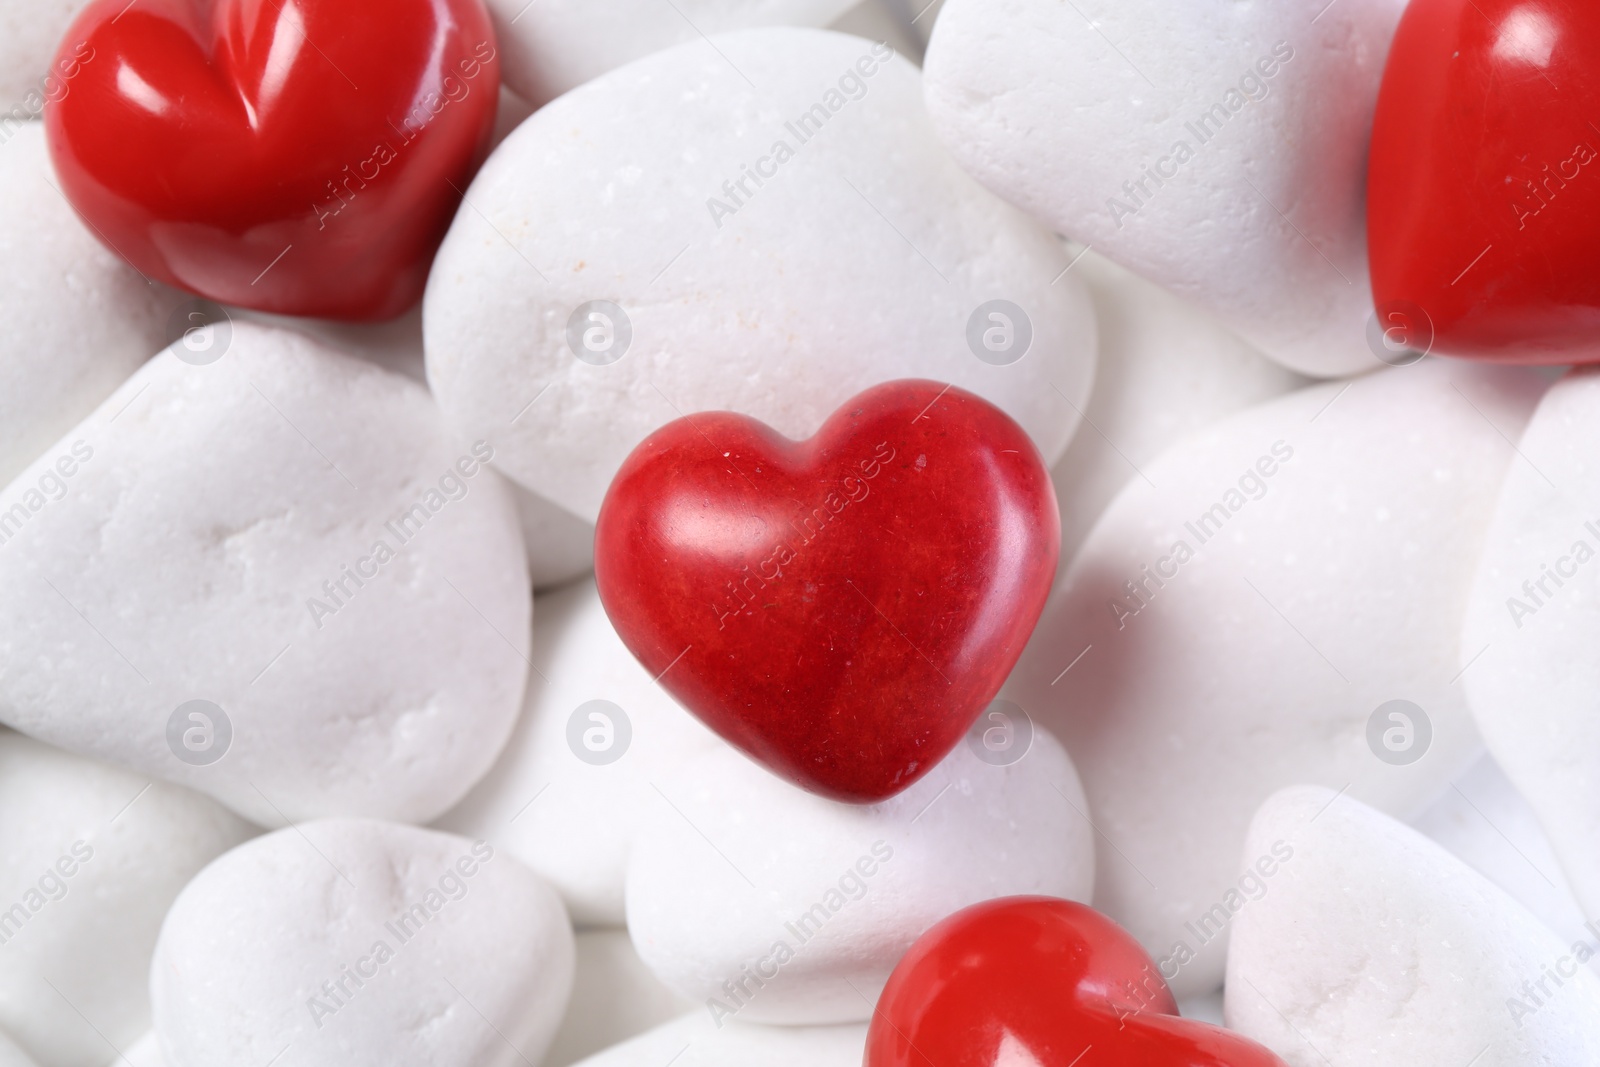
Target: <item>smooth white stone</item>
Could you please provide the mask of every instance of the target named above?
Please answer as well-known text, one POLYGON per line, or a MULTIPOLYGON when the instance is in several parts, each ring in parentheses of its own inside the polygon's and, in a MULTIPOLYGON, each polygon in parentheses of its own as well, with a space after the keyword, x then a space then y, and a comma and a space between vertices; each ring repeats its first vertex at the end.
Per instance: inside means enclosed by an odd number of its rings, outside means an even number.
MULTIPOLYGON (((869 41, 824 31, 779 29, 736 33, 680 46, 612 72, 536 112, 501 145, 475 180, 436 261, 423 306, 429 380, 444 409, 467 436, 494 443, 502 471, 580 518, 592 519, 621 460, 650 432, 683 415, 722 409, 752 415, 793 439, 811 436, 837 407, 872 384, 905 377, 936 379, 970 389, 1008 411, 1032 436, 1048 464, 1064 451, 1092 382, 1095 343, 1092 308, 1058 241, 969 179, 943 152, 924 113, 918 72, 903 58, 881 63, 869 41), (1029 349, 1008 366, 979 360, 967 331, 980 306, 998 298, 1020 306, 1032 330, 1029 349), (804 144, 787 127, 814 106, 830 117, 804 144), (777 175, 738 194, 727 191, 751 164, 777 175), (623 355, 606 365, 590 364, 591 347, 623 355), (795 154, 780 166, 772 146, 781 138, 795 154), (752 90, 735 68, 759 72, 761 91, 752 90), (730 216, 711 203, 731 196, 741 205, 730 216), (586 310, 593 301, 610 301, 623 312, 586 310)), ((1021 345, 1021 323, 1013 313, 1013 343, 1021 345)))
POLYGON ((1459 685, 1459 627, 1482 541, 1514 440, 1543 387, 1537 374, 1432 359, 1419 365, 1296 392, 1239 413, 1174 446, 1143 467, 1101 518, 1063 578, 1004 693, 1061 736, 1085 778, 1100 849, 1095 903, 1127 927, 1166 968, 1180 997, 1213 990, 1222 977, 1225 931, 1192 929, 1232 888, 1237 854, 1252 812, 1273 790, 1299 782, 1326 783, 1402 816, 1412 816, 1475 758, 1480 744, 1459 685), (1413 701, 1431 721, 1431 746, 1409 766, 1386 763, 1368 743, 1369 724, 1380 706, 1397 699, 1413 701), (1133 582, 1145 583, 1137 601, 1128 591, 1133 582))

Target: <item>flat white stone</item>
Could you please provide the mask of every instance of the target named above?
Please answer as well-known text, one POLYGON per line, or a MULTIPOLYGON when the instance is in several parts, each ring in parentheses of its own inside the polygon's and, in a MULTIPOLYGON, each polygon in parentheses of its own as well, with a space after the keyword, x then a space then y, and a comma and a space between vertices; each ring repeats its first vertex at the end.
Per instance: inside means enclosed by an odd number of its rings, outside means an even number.
MULTIPOLYGON (((43 1067, 102 1067, 150 1026, 147 977, 160 923, 181 889, 204 865, 257 831, 210 798, 133 772, 67 753, 0 727, 0 1027, 43 1067)), ((4 1040, 0 1040, 0 1065, 12 1067, 4 1040)))
POLYGON ((575 922, 581 925, 620 926, 625 922, 624 888, 629 852, 660 798, 652 785, 693 756, 727 746, 666 694, 621 642, 602 607, 592 578, 538 598, 531 659, 537 668, 530 678, 525 708, 498 762, 463 802, 438 821, 440 828, 487 840, 516 856, 560 891, 575 922))
POLYGON ((1268 799, 1251 823, 1244 851, 1246 868, 1260 855, 1288 856, 1236 918, 1228 966, 1225 1014, 1228 1025, 1272 1049, 1294 1067, 1355 1067, 1379 1063, 1437 1067, 1555 1067, 1600 1062, 1600 980, 1578 961, 1592 955, 1588 947, 1565 942, 1495 886, 1415 831, 1333 789, 1303 786, 1286 789, 1268 799))
MULTIPOLYGON (((77 217, 61 192, 49 160, 42 122, 9 123, 0 111, 0 201, 8 205, 0 230, 0 423, 0 487, 99 405, 165 342, 168 316, 187 298, 147 281, 99 242, 77 217)), ((53 10, 79 4, 6 2, 5 7, 19 10, 0 13, 0 84, 12 79, 18 69, 4 53, 23 44, 5 31, 6 22, 34 24, 20 15, 20 8, 36 11, 48 22, 53 10)))
POLYGON ((941 10, 925 61, 929 112, 952 153, 980 182, 1062 233, 1088 244, 1136 272, 1210 309, 1268 355, 1307 375, 1345 375, 1380 366, 1365 334, 1372 311, 1365 248, 1367 145, 1383 65, 1404 0, 1292 0, 1247 5, 1224 0, 1040 3, 1023 0, 950 0, 941 10))
POLYGON ((0 614, 0 721, 51 743, 194 787, 265 826, 336 812, 426 821, 448 809, 488 770, 514 722, 525 684, 531 596, 517 517, 505 488, 480 462, 491 451, 453 438, 423 388, 293 334, 238 321, 220 360, 197 367, 167 349, 0 494, 0 598, 30 609, 0 614))
POLYGON ((798 790, 729 748, 714 750, 661 777, 649 820, 636 840, 628 869, 627 924, 640 955, 661 979, 720 1020, 815 1025, 866 1021, 895 963, 920 935, 942 918, 972 903, 1009 895, 1038 893, 1087 901, 1094 880, 1093 835, 1076 770, 1056 740, 1040 729, 1017 761, 1001 766, 984 761, 966 740, 908 791, 874 806, 845 805, 798 790))
POLYGON ((1233 887, 1238 851, 1252 812, 1273 790, 1299 782, 1323 783, 1408 818, 1436 796, 1478 753, 1480 744, 1459 685, 1459 624, 1501 479, 1514 455, 1511 446, 1544 386, 1533 372, 1430 360, 1344 383, 1316 386, 1250 408, 1182 441, 1145 465, 1106 511, 1066 572, 1013 676, 1002 691, 1061 737, 1081 770, 1100 837, 1095 903, 1130 930, 1165 968, 1180 997, 1212 990, 1221 979, 1227 922, 1194 931, 1233 887), (1379 707, 1393 700, 1412 701, 1409 735, 1379 707))
POLYGON ((429 382, 462 433, 494 444, 500 470, 580 518, 592 520, 620 462, 645 435, 680 416, 713 409, 745 412, 793 438, 809 437, 848 398, 887 379, 918 377, 954 383, 987 398, 1019 420, 1050 463, 1064 451, 1089 392, 1096 344, 1092 308, 1058 241, 968 178, 945 154, 926 119, 917 69, 856 37, 793 28, 739 32, 679 46, 603 76, 536 112, 499 147, 474 182, 435 263, 423 308, 429 382), (997 320, 981 308, 997 299, 1016 306, 997 320), (739 72, 759 74, 759 93, 739 72), (758 187, 749 166, 769 172, 758 187))
POLYGON ((561 1019, 571 989, 574 951, 571 930, 557 894, 519 862, 481 841, 365 818, 316 821, 260 837, 215 861, 183 891, 164 922, 151 971, 151 996, 166 1067, 194 1067, 269 1062, 289 1048, 293 1063, 314 1067, 498 1067, 539 1062, 561 1019))

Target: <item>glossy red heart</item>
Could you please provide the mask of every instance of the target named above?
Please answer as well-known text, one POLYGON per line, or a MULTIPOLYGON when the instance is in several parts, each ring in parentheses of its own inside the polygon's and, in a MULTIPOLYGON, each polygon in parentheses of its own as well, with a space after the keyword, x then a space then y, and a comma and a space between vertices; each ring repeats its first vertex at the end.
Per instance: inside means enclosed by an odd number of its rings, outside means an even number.
POLYGON ((1100 1067, 1287 1067, 1278 1056, 1235 1032, 1180 1018, 1174 999, 1153 962, 1134 938, 1105 916, 1084 905, 1046 896, 996 899, 964 909, 935 925, 901 958, 880 998, 869 1029, 864 1067, 1100 1067))
POLYGON ((1600 270, 1594 252, 1600 244, 1600 7, 1591 0, 1412 0, 1399 24, 1380 91, 1370 157, 1368 224, 1371 273, 1380 324, 1392 344, 1456 355, 1525 364, 1600 360, 1600 270))
POLYGON ((929 381, 896 381, 862 393, 837 410, 813 438, 797 444, 745 415, 712 413, 681 418, 648 437, 626 459, 601 506, 596 535, 596 578, 604 607, 626 645, 670 693, 720 735, 781 776, 824 796, 855 802, 880 801, 908 787, 947 754, 998 691, 1042 612, 1059 555, 1059 519, 1049 474, 1031 440, 1009 416, 972 393, 929 381))
POLYGON ((494 32, 480 0, 97 0, 82 11, 58 51, 56 89, 44 110, 51 153, 67 197, 100 239, 149 277, 221 302, 281 313, 361 320, 392 317, 419 300, 431 259, 488 144, 498 101, 499 75, 494 32))

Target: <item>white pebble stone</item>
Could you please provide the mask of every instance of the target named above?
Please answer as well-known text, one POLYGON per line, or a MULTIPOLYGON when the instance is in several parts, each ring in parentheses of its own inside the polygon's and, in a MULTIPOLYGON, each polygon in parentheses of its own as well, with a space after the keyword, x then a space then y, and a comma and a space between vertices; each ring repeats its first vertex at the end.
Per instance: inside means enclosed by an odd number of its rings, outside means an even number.
POLYGON ((1229 1026, 1274 1050, 1293 1067, 1353 1067, 1381 1063, 1425 1067, 1553 1067, 1600 1062, 1600 979, 1577 963, 1572 945, 1559 938, 1507 895, 1417 832, 1332 789, 1293 786, 1270 797, 1253 819, 1245 847, 1246 860, 1278 848, 1293 852, 1268 881, 1266 893, 1238 913, 1228 965, 1226 1017, 1229 1026))
POLYGON ((748 1025, 732 1020, 719 1027, 702 1011, 685 1016, 581 1062, 580 1067, 716 1067, 862 1067, 867 1031, 865 1024, 816 1027, 748 1025))
POLYGON ((608 74, 536 112, 501 145, 475 180, 436 261, 423 307, 429 382, 461 431, 495 444, 503 471, 580 518, 592 519, 621 460, 650 432, 684 414, 725 409, 754 416, 791 438, 809 437, 839 405, 869 386, 900 377, 932 378, 965 387, 1006 409, 1032 436, 1048 463, 1063 452, 1090 389, 1096 343, 1092 308, 1058 241, 973 182, 946 155, 925 118, 917 69, 857 37, 793 28, 740 32, 676 47, 608 74), (828 118, 803 142, 790 127, 814 107, 828 118), (1017 305, 1008 328, 978 311, 994 299, 1017 305), (731 184, 755 164, 775 175, 738 193, 731 184), (759 93, 740 76, 756 71, 759 93))
POLYGON ((574 952, 571 930, 557 894, 512 857, 464 837, 373 820, 319 820, 266 835, 223 856, 199 875, 179 896, 162 929, 150 975, 154 1017, 167 1067, 197 1067, 268 1062, 290 1049, 291 1062, 306 1067, 502 1067, 539 1061, 558 1025, 571 990, 574 952))
MULTIPOLYGON (((52 748, 0 728, 0 1026, 44 1067, 101 1067, 150 1026, 147 977, 160 923, 182 887, 209 861, 257 831, 211 799, 173 785, 52 748)), ((10 1066, 0 1045, 0 1065, 10 1066)))
POLYGON ((531 596, 517 517, 504 487, 445 426, 423 388, 293 334, 239 321, 231 325, 231 343, 217 362, 195 367, 168 350, 147 365, 0 495, 0 598, 30 610, 0 614, 0 720, 41 740, 193 786, 265 826, 327 814, 366 814, 422 821, 446 811, 487 771, 514 722, 525 685, 531 596))
POLYGON ((6 128, 6 121, 23 115, 36 116, 40 114, 47 99, 58 98, 71 91, 71 79, 62 79, 55 65, 57 49, 78 13, 88 4, 88 0, 0 0, 0 132, 6 128))
POLYGON ((1262 355, 1208 314, 1090 250, 1074 267, 1090 289, 1099 328, 1100 354, 1094 391, 1085 410, 1086 423, 1051 471, 1062 522, 1062 559, 1069 561, 1104 510, 1125 484, 1142 476, 1138 469, 1176 441, 1238 411, 1310 383, 1262 355))
POLYGON ((1365 336, 1371 309, 1365 246, 1366 151, 1381 72, 1404 0, 1283 0, 1265 5, 1203 0, 1177 4, 1148 0, 1101 5, 1089 13, 1079 5, 1018 0, 950 0, 940 13, 926 59, 929 113, 956 158, 985 185, 1053 227, 1216 313, 1264 352, 1303 374, 1344 375, 1380 366, 1365 336))
MULTIPOLYGON (((6 483, 100 403, 165 342, 167 316, 186 299, 172 291, 149 283, 100 243, 78 218, 60 191, 48 157, 42 123, 7 124, 0 113, 0 199, 7 207, 0 229, 0 417, 0 487, 6 483)), ((0 57, 0 81, 16 69, 0 57)), ((0 53, 10 47, 10 37, 0 31, 0 53)))
MULTIPOLYGON (((1430 360, 1415 366, 1302 390, 1241 412, 1177 444, 1149 463, 1107 510, 1070 566, 1004 692, 1063 738, 1081 771, 1101 838, 1095 903, 1130 930, 1166 969, 1178 996, 1206 992, 1221 980, 1227 923, 1193 930, 1226 897, 1250 814, 1275 789, 1299 782, 1327 783, 1403 816, 1415 814, 1476 756, 1479 744, 1457 679, 1459 621, 1499 484, 1514 454, 1509 444, 1537 401, 1543 382, 1531 372, 1430 360), (1410 764, 1387 763, 1369 741, 1374 715, 1390 700, 1411 701, 1432 724, 1427 740, 1414 720, 1410 764)), ((1385 711, 1379 736, 1394 726, 1385 711)))
POLYGON ((713 751, 662 777, 649 821, 635 843, 628 871, 627 924, 641 956, 660 978, 716 1019, 789 1024, 830 1024, 866 1020, 895 963, 920 935, 941 918, 977 901, 1018 894, 1043 894, 1087 901, 1093 884, 1093 837, 1076 771, 1061 746, 1045 731, 1035 730, 1027 753, 1008 766, 981 761, 967 740, 906 792, 874 806, 844 805, 798 790, 729 748, 713 751))
MULTIPOLYGON (((530 581, 537 590, 561 585, 593 569, 593 525, 507 479, 505 483, 517 508, 528 559, 530 581)), ((251 311, 234 310, 232 314, 282 328, 298 330, 316 340, 377 365, 426 386, 420 306, 400 318, 379 324, 357 324, 270 315, 251 311)))
POLYGON ((439 820, 440 828, 493 842, 535 870, 561 892, 574 921, 581 925, 620 926, 624 921, 624 887, 628 857, 636 836, 661 798, 650 784, 699 753, 727 746, 667 695, 627 649, 606 616, 592 578, 538 598, 531 659, 535 665, 523 713, 497 764, 462 803, 439 820))
POLYGON ((750 27, 783 25, 824 26, 853 5, 857 0, 676 0, 672 3, 645 4, 624 0, 486 0, 499 38, 503 79, 512 90, 535 104, 542 104, 613 69, 655 52, 708 35, 750 27))
POLYGON ((1600 376, 1591 371, 1571 374, 1551 387, 1520 440, 1520 457, 1509 470, 1483 553, 1461 642, 1464 687, 1491 752, 1537 813, 1587 914, 1600 918, 1600 781, 1590 760, 1600 747, 1594 697, 1600 674, 1593 643, 1599 639, 1600 555, 1600 470, 1594 462, 1600 434, 1600 376))
POLYGON ((625 929, 580 930, 576 935, 576 967, 572 996, 560 1029, 540 1067, 564 1067, 683 1015, 694 1007, 661 983, 638 956, 625 929))

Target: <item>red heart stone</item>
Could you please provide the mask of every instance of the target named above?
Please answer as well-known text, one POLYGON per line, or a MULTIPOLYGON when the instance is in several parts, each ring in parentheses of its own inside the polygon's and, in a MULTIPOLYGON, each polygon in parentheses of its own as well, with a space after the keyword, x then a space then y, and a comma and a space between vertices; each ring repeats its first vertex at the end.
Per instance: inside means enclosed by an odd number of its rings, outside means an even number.
POLYGON ((1369 258, 1379 325, 1393 347, 1432 348, 1447 354, 1526 364, 1600 360, 1600 271, 1594 266, 1600 228, 1600 7, 1591 0, 1412 0, 1399 24, 1382 83, 1371 146, 1368 203, 1369 258))
POLYGON ((1009 416, 973 394, 934 382, 897 380, 849 400, 810 440, 796 443, 745 415, 712 412, 677 420, 648 437, 626 459, 601 506, 596 535, 596 577, 602 602, 624 643, 670 693, 720 735, 781 776, 820 795, 852 802, 880 801, 908 787, 947 754, 1001 687, 1043 610, 1059 555, 1059 519, 1049 474, 1031 440, 1009 416))
POLYGON ((69 201, 102 240, 147 276, 222 302, 274 312, 361 320, 393 317, 420 299, 431 259, 488 144, 498 101, 499 76, 494 34, 482 0, 94 0, 79 16, 59 50, 45 116, 52 158, 69 201))
POLYGON ((1176 1004, 1155 965, 1136 940, 1105 916, 1084 905, 1049 897, 1016 897, 993 900, 964 909, 935 925, 901 958, 880 998, 869 1029, 864 1067, 1122 1067, 1287 1067, 1278 1056, 1233 1031, 1179 1018, 1176 1004))

